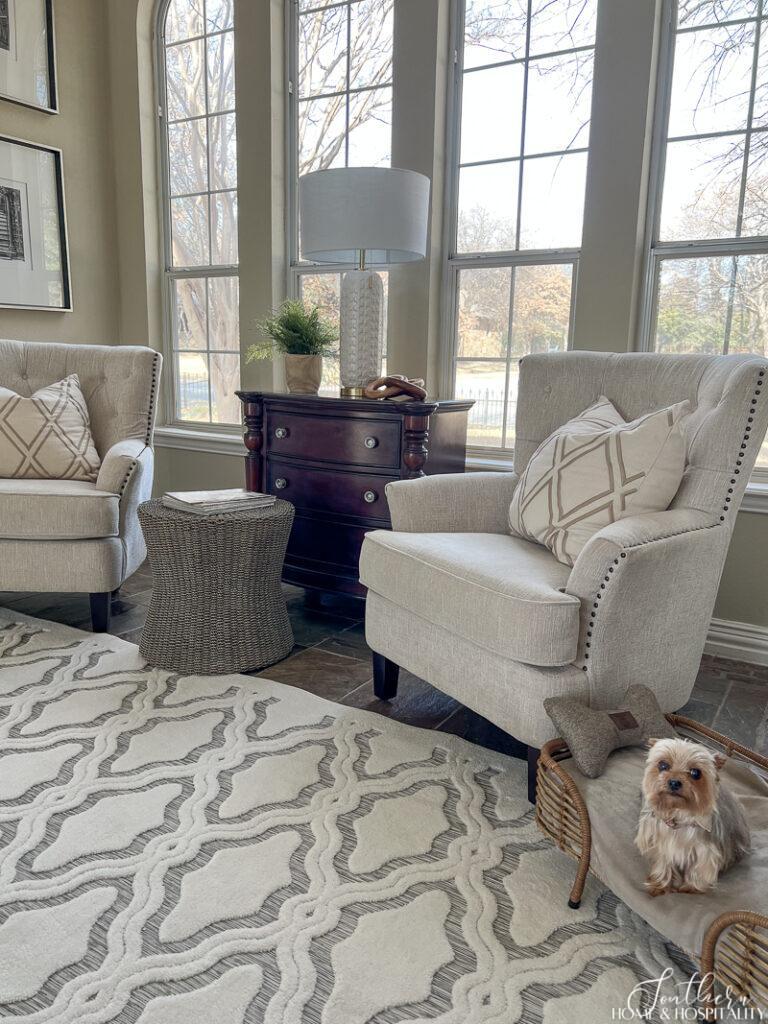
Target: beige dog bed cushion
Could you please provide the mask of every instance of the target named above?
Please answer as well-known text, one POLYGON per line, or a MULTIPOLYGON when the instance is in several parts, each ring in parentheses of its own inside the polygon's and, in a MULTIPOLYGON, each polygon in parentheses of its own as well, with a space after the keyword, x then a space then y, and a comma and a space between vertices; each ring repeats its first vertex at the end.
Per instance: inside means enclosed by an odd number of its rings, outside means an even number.
POLYGON ((700 957, 703 939, 709 926, 720 914, 744 909, 768 916, 768 783, 736 757, 728 761, 720 776, 741 801, 751 829, 752 853, 722 876, 715 891, 706 895, 670 894, 654 898, 647 895, 643 886, 648 867, 634 844, 641 804, 641 783, 647 752, 639 748, 628 748, 611 754, 604 775, 591 780, 579 772, 571 757, 562 761, 559 766, 568 772, 581 792, 589 812, 592 834, 591 869, 611 890, 661 934, 695 957, 700 957))

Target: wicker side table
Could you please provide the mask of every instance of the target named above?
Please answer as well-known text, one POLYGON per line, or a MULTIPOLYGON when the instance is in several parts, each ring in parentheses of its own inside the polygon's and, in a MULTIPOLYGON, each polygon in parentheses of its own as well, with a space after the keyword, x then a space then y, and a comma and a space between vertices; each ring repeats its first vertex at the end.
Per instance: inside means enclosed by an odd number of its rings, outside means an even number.
POLYGON ((295 511, 290 503, 278 499, 270 508, 203 516, 167 508, 159 501, 149 501, 139 506, 138 515, 145 538, 153 579, 153 596, 139 648, 142 655, 151 665, 187 674, 216 674, 249 671, 266 667, 288 656, 294 642, 281 585, 283 561, 295 511))

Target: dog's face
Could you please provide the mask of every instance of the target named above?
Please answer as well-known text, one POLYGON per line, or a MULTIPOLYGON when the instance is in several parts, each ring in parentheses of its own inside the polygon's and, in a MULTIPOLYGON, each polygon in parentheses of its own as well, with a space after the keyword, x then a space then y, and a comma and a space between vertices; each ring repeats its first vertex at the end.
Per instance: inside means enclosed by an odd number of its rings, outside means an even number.
POLYGON ((650 747, 643 780, 643 793, 649 804, 662 816, 676 815, 694 818, 706 818, 711 814, 717 800, 718 772, 725 759, 701 745, 686 740, 665 738, 657 740, 648 740, 650 747))

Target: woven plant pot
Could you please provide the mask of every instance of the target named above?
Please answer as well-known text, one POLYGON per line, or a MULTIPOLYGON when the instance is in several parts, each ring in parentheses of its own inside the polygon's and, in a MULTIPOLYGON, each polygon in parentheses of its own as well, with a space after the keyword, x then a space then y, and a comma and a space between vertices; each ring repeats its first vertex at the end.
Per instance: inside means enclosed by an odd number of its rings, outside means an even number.
POLYGON ((307 355, 285 354, 285 375, 288 392, 295 394, 307 394, 314 395, 318 393, 322 378, 322 355, 307 355))

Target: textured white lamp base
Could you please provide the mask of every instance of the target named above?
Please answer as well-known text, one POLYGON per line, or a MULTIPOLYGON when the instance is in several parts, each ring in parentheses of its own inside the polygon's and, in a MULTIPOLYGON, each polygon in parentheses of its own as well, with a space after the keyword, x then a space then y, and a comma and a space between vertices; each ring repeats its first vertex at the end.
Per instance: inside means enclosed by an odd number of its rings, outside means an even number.
POLYGON ((340 370, 341 392, 342 396, 361 396, 366 385, 381 375, 384 341, 383 331, 384 317, 384 292, 382 279, 377 272, 365 270, 354 270, 344 274, 341 281, 340 298, 340 370))

